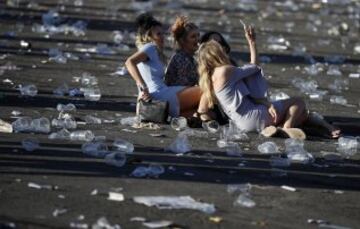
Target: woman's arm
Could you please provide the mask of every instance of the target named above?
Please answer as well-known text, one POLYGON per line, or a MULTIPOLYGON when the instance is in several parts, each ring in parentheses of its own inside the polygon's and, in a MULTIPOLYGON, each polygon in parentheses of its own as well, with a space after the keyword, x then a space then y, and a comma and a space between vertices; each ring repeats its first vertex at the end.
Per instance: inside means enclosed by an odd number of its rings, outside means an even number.
POLYGON ((254 103, 259 104, 265 105, 268 109, 269 114, 270 114, 273 119, 274 123, 277 123, 278 118, 278 114, 277 111, 272 103, 267 100, 267 98, 256 98, 250 97, 250 98, 254 103))
POLYGON ((141 96, 142 99, 148 100, 150 97, 146 84, 143 79, 137 67, 137 64, 145 61, 148 60, 148 57, 145 52, 139 51, 132 55, 126 60, 125 65, 130 74, 135 81, 137 85, 143 93, 141 96))
POLYGON ((258 57, 256 45, 256 36, 254 28, 251 26, 244 26, 245 36, 248 42, 249 47, 250 51, 250 63, 253 64, 257 64, 258 57))

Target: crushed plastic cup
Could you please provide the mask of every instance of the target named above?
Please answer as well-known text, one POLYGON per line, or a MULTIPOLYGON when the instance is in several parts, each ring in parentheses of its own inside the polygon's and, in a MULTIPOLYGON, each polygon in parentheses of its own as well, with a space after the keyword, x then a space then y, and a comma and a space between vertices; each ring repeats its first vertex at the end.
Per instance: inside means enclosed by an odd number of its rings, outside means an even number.
POLYGON ((94 76, 87 72, 83 72, 80 80, 82 85, 85 86, 93 86, 98 85, 98 81, 97 77, 94 76))
POLYGON ((24 86, 21 85, 19 86, 19 90, 21 94, 21 95, 25 96, 29 96, 33 97, 37 95, 38 91, 37 87, 33 84, 29 84, 24 86))
POLYGON ((334 65, 330 65, 327 72, 326 73, 327 75, 340 76, 342 75, 342 72, 340 70, 338 66, 334 65))
POLYGON ((69 112, 76 111, 76 106, 74 104, 70 103, 66 104, 67 105, 59 103, 56 108, 57 108, 57 111, 62 112, 69 112))
POLYGON ((65 83, 64 83, 58 87, 57 88, 53 90, 53 94, 60 96, 63 96, 67 94, 69 90, 69 88, 67 84, 65 83))
POLYGON ((106 155, 105 158, 105 163, 116 167, 123 167, 126 163, 126 157, 125 153, 121 152, 113 152, 111 153, 106 155))
POLYGON ((132 173, 131 172, 131 176, 138 177, 147 177, 145 176, 153 177, 157 177, 165 172, 165 170, 163 166, 158 164, 151 164, 148 166, 140 166, 136 167, 132 173))
POLYGON ((99 101, 101 97, 101 93, 99 88, 83 88, 84 94, 85 99, 91 101, 99 101))
POLYGON ((33 138, 27 138, 23 140, 22 141, 22 145, 25 150, 31 152, 39 148, 40 147, 39 142, 37 139, 33 138))
POLYGON ((46 117, 40 117, 42 118, 34 119, 32 120, 31 125, 31 131, 38 133, 49 133, 50 131, 50 123, 49 119, 45 118, 46 117))
POLYGON ((134 149, 134 145, 131 143, 123 139, 117 138, 116 138, 113 143, 113 146, 118 150, 129 154, 133 153, 134 149))
POLYGON ((287 158, 276 156, 270 158, 270 165, 273 167, 289 167, 291 164, 291 160, 288 158, 287 158))
POLYGON ((102 123, 102 119, 91 115, 86 115, 85 118, 84 117, 86 123, 89 124, 100 124, 102 123))
POLYGON ((80 131, 75 131, 70 133, 70 139, 74 141, 85 141, 89 142, 93 140, 95 136, 94 135, 92 131, 88 130, 78 130, 80 131))
POLYGON ((249 191, 250 191, 252 187, 250 183, 246 183, 244 184, 233 184, 227 185, 227 192, 231 194, 238 193, 236 192, 245 193, 249 193, 249 191))
POLYGON ((255 201, 253 201, 253 200, 249 198, 247 194, 240 194, 234 202, 234 206, 238 206, 250 208, 255 207, 256 205, 255 201))
POLYGON ((191 151, 191 145, 186 134, 182 134, 180 133, 169 146, 165 148, 166 151, 170 151, 179 154, 183 154, 187 152, 191 151))
POLYGON ((357 153, 357 149, 360 145, 357 138, 348 136, 344 137, 340 137, 338 140, 338 144, 337 151, 338 151, 344 155, 346 157, 350 157, 356 154, 357 153))
POLYGON ((16 132, 23 132, 30 131, 31 129, 31 125, 32 119, 29 117, 20 117, 12 123, 13 130, 16 132))
POLYGON ((78 128, 77 127, 77 122, 71 117, 66 117, 62 119, 53 119, 51 123, 52 126, 56 128, 74 129, 78 128))
POLYGON ((270 154, 279 153, 279 151, 278 147, 275 142, 267 141, 269 142, 265 142, 259 145, 258 146, 258 151, 262 154, 270 154))
POLYGON ((150 207, 155 206, 160 209, 189 209, 196 210, 209 214, 213 214, 216 210, 214 205, 212 204, 205 203, 196 201, 190 196, 135 196, 133 199, 135 203, 143 204, 150 207))
POLYGON ((96 223, 92 224, 91 228, 94 229, 121 229, 121 226, 117 224, 111 225, 109 221, 108 221, 106 217, 100 217, 97 221, 96 223))
POLYGON ((240 157, 242 156, 242 152, 241 148, 239 144, 235 142, 228 142, 225 148, 226 150, 226 154, 229 156, 233 156, 240 157))
POLYGON ((215 120, 210 120, 212 121, 203 122, 202 125, 203 128, 210 133, 217 133, 220 129, 220 124, 215 120))
POLYGON ((90 156, 97 157, 101 158, 106 156, 109 152, 107 145, 103 142, 86 142, 88 143, 84 143, 81 148, 83 153, 90 156))
POLYGON ((345 105, 347 104, 347 99, 342 96, 336 96, 334 95, 330 97, 330 103, 334 104, 345 105))
POLYGON ((290 96, 283 92, 278 92, 274 93, 271 93, 270 98, 269 97, 270 101, 274 101, 287 99, 291 97, 290 96))
POLYGON ((187 123, 187 119, 184 117, 176 117, 171 119, 170 125, 174 130, 181 131, 187 128, 188 127, 187 123))
POLYGON ((57 132, 51 133, 48 137, 49 139, 54 140, 70 140, 70 133, 67 129, 63 129, 57 132))
POLYGON ((120 124, 123 125, 133 126, 139 124, 140 122, 140 120, 138 116, 130 116, 132 117, 128 117, 122 118, 120 120, 120 124))

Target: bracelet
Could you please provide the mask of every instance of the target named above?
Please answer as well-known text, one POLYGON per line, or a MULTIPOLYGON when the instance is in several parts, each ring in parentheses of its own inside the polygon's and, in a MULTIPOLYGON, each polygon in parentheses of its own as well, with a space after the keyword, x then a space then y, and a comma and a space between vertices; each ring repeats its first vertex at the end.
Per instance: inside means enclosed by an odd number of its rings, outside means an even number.
POLYGON ((143 90, 147 89, 149 88, 145 85, 146 86, 142 85, 138 85, 138 89, 139 87, 140 91, 145 91, 143 90))

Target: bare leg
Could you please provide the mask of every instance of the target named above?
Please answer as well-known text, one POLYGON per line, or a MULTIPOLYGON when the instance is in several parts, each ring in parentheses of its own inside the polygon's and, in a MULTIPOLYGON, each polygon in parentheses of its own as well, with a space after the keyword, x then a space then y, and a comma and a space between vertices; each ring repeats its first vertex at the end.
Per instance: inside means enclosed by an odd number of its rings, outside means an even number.
POLYGON ((340 137, 341 133, 341 130, 338 128, 332 125, 325 120, 320 116, 310 112, 308 116, 307 122, 311 125, 316 125, 322 127, 323 127, 329 131, 331 138, 336 138, 340 137))
POLYGON ((301 99, 297 98, 293 98, 286 101, 285 100, 285 104, 286 116, 283 122, 283 128, 292 128, 297 127, 303 124, 303 123, 307 118, 305 106, 305 104, 301 99))
POLYGON ((195 86, 196 87, 189 87, 177 93, 180 109, 180 114, 182 115, 190 111, 194 111, 196 110, 198 106, 200 101, 201 95, 202 94, 200 88, 195 86))

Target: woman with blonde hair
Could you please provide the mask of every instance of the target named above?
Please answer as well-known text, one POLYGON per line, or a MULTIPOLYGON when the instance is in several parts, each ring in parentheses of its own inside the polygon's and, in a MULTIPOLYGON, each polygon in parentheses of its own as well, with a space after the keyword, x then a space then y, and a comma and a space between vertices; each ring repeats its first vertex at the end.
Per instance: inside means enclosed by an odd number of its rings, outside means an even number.
POLYGON ((169 101, 169 115, 172 117, 176 117, 180 115, 187 117, 191 117, 197 109, 200 101, 201 91, 199 87, 171 86, 167 86, 164 82, 165 57, 163 53, 164 39, 162 24, 158 21, 149 13, 140 14, 136 21, 138 29, 136 40, 136 44, 138 51, 132 55, 126 60, 125 64, 130 74, 137 84, 139 91, 139 99, 148 100, 152 98, 163 101, 169 101))
MULTIPOLYGON (((305 139, 305 135, 301 129, 295 128, 301 126, 309 117, 303 101, 298 98, 292 98, 271 103, 266 100, 264 87, 257 87, 263 85, 262 78, 257 78, 261 69, 257 66, 252 64, 241 67, 236 67, 231 64, 228 56, 218 42, 212 40, 201 45, 198 52, 198 69, 200 77, 199 83, 205 97, 206 96, 210 107, 217 102, 218 102, 230 119, 234 121, 237 127, 245 131, 257 131, 259 123, 263 123, 265 128, 263 134, 267 136, 271 136, 280 130, 290 137, 296 138, 305 139)), ((340 131, 324 121, 316 123, 327 128, 334 139, 340 135, 340 131)), ((246 30, 248 39, 252 39, 251 30, 246 30)))

